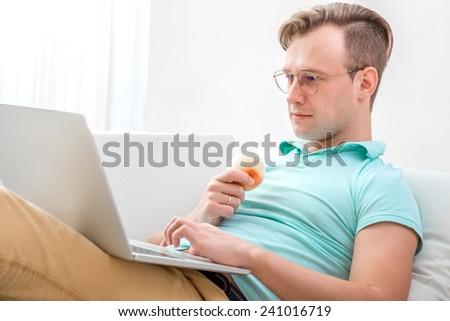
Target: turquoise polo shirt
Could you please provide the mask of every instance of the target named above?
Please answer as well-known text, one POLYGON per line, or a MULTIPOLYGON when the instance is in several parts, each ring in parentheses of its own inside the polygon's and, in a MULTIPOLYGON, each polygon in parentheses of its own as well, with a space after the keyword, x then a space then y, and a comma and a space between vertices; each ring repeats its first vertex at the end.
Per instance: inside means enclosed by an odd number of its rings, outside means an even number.
MULTIPOLYGON (((422 241, 422 231, 419 209, 410 189, 402 177, 402 172, 383 162, 379 157, 383 154, 385 147, 383 142, 369 141, 368 142, 348 143, 307 154, 300 142, 284 142, 280 145, 281 155, 273 160, 272 166, 266 166, 266 175, 262 184, 257 188, 246 193, 245 199, 230 219, 223 221, 220 228, 238 237, 254 244, 307 268, 343 279, 349 279, 355 236, 359 231, 368 226, 380 222, 394 222, 408 227, 415 231, 422 241)), ((248 300, 275 300, 280 299, 253 276, 232 275, 234 280, 248 300)))

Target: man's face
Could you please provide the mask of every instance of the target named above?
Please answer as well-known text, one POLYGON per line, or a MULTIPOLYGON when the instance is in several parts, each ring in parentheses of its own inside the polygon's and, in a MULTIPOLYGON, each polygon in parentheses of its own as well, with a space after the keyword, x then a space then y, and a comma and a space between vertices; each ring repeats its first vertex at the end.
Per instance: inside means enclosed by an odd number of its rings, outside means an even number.
MULTIPOLYGON (((318 92, 314 95, 308 95, 302 92, 298 83, 298 78, 296 77, 287 98, 290 119, 295 133, 297 137, 311 141, 317 141, 325 147, 326 132, 332 132, 334 144, 342 140, 351 140, 353 128, 357 125, 355 119, 357 108, 356 87, 348 74, 318 80, 318 92)), ((286 52, 286 60, 283 68, 286 74, 297 75, 303 71, 308 71, 319 77, 325 77, 329 75, 340 74, 347 72, 344 64, 345 56, 344 33, 340 28, 330 25, 326 25, 305 35, 298 35, 293 38, 286 52)))

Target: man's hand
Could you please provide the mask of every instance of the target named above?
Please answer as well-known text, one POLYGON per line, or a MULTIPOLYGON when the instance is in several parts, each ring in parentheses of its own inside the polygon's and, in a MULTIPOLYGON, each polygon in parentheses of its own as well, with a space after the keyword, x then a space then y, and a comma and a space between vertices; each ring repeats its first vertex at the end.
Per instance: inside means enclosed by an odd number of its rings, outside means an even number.
POLYGON ((248 174, 236 169, 230 169, 213 178, 208 185, 198 205, 187 217, 189 219, 195 222, 200 222, 209 223, 213 225, 219 225, 223 217, 224 218, 230 218, 243 200, 245 195, 244 190, 244 186, 251 186, 254 182, 253 178, 248 174))
MULTIPOLYGON (((212 178, 202 196, 198 205, 187 217, 190 221, 201 223, 207 223, 218 226, 223 218, 230 218, 234 213, 244 199, 245 194, 244 190, 244 186, 250 186, 254 184, 253 178, 248 174, 242 171, 234 169, 230 169, 212 178)), ((163 231, 151 236, 147 241, 154 244, 160 244, 164 238, 163 231)))
POLYGON ((223 231, 217 227, 207 223, 196 223, 186 218, 174 217, 169 223, 164 231, 164 239, 161 245, 163 246, 172 245, 176 247, 180 245, 180 239, 184 238, 190 242, 191 246, 188 251, 191 254, 208 258, 215 262, 234 266, 245 267, 251 264, 251 255, 259 250, 255 245, 251 244, 223 231))

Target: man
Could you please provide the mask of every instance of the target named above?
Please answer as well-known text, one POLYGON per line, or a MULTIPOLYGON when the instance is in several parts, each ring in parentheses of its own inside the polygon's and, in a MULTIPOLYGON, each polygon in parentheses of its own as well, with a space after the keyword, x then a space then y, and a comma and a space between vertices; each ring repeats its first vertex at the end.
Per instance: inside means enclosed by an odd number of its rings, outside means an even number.
POLYGON ((217 262, 250 268, 251 276, 222 275, 133 263, 110 257, 79 235, 18 197, 7 191, 1 192, 0 241, 0 297, 39 298, 40 291, 46 291, 47 298, 80 299, 224 299, 224 292, 231 299, 271 300, 398 300, 407 298, 411 280, 413 255, 420 249, 422 233, 417 205, 400 172, 383 163, 379 158, 384 149, 383 143, 371 141, 371 111, 380 79, 392 49, 392 32, 386 21, 376 13, 358 5, 330 4, 296 14, 280 28, 280 41, 286 52, 286 60, 282 70, 274 74, 278 87, 287 94, 288 110, 295 135, 310 143, 288 142, 281 144, 281 150, 285 155, 276 160, 276 166, 268 166, 265 180, 258 188, 244 196, 244 186, 253 184, 251 176, 236 170, 229 170, 212 179, 197 207, 185 218, 173 217, 162 234, 153 237, 152 241, 165 245, 186 246, 190 252, 210 258, 217 262), (73 253, 83 253, 83 259, 76 260, 64 255, 66 249, 73 253), (23 235, 22 242, 11 245, 12 234, 23 235), (224 288, 222 292, 213 282, 224 288), (57 253, 57 259, 49 255, 57 253))

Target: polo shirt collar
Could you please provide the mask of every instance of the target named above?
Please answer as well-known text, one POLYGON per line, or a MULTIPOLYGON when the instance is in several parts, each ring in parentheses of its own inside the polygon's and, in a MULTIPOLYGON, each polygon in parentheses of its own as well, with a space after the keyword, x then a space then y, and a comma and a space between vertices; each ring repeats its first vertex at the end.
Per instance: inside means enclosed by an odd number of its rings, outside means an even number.
MULTIPOLYGON (((328 148, 312 152, 308 155, 326 153, 338 153, 348 151, 355 151, 359 152, 363 154, 370 159, 374 159, 379 157, 384 154, 386 146, 385 142, 377 141, 364 141, 360 142, 346 142, 341 145, 328 148)), ((306 141, 282 141, 279 147, 280 151, 284 155, 289 153, 295 149, 302 155, 304 147, 308 142, 306 141)))

